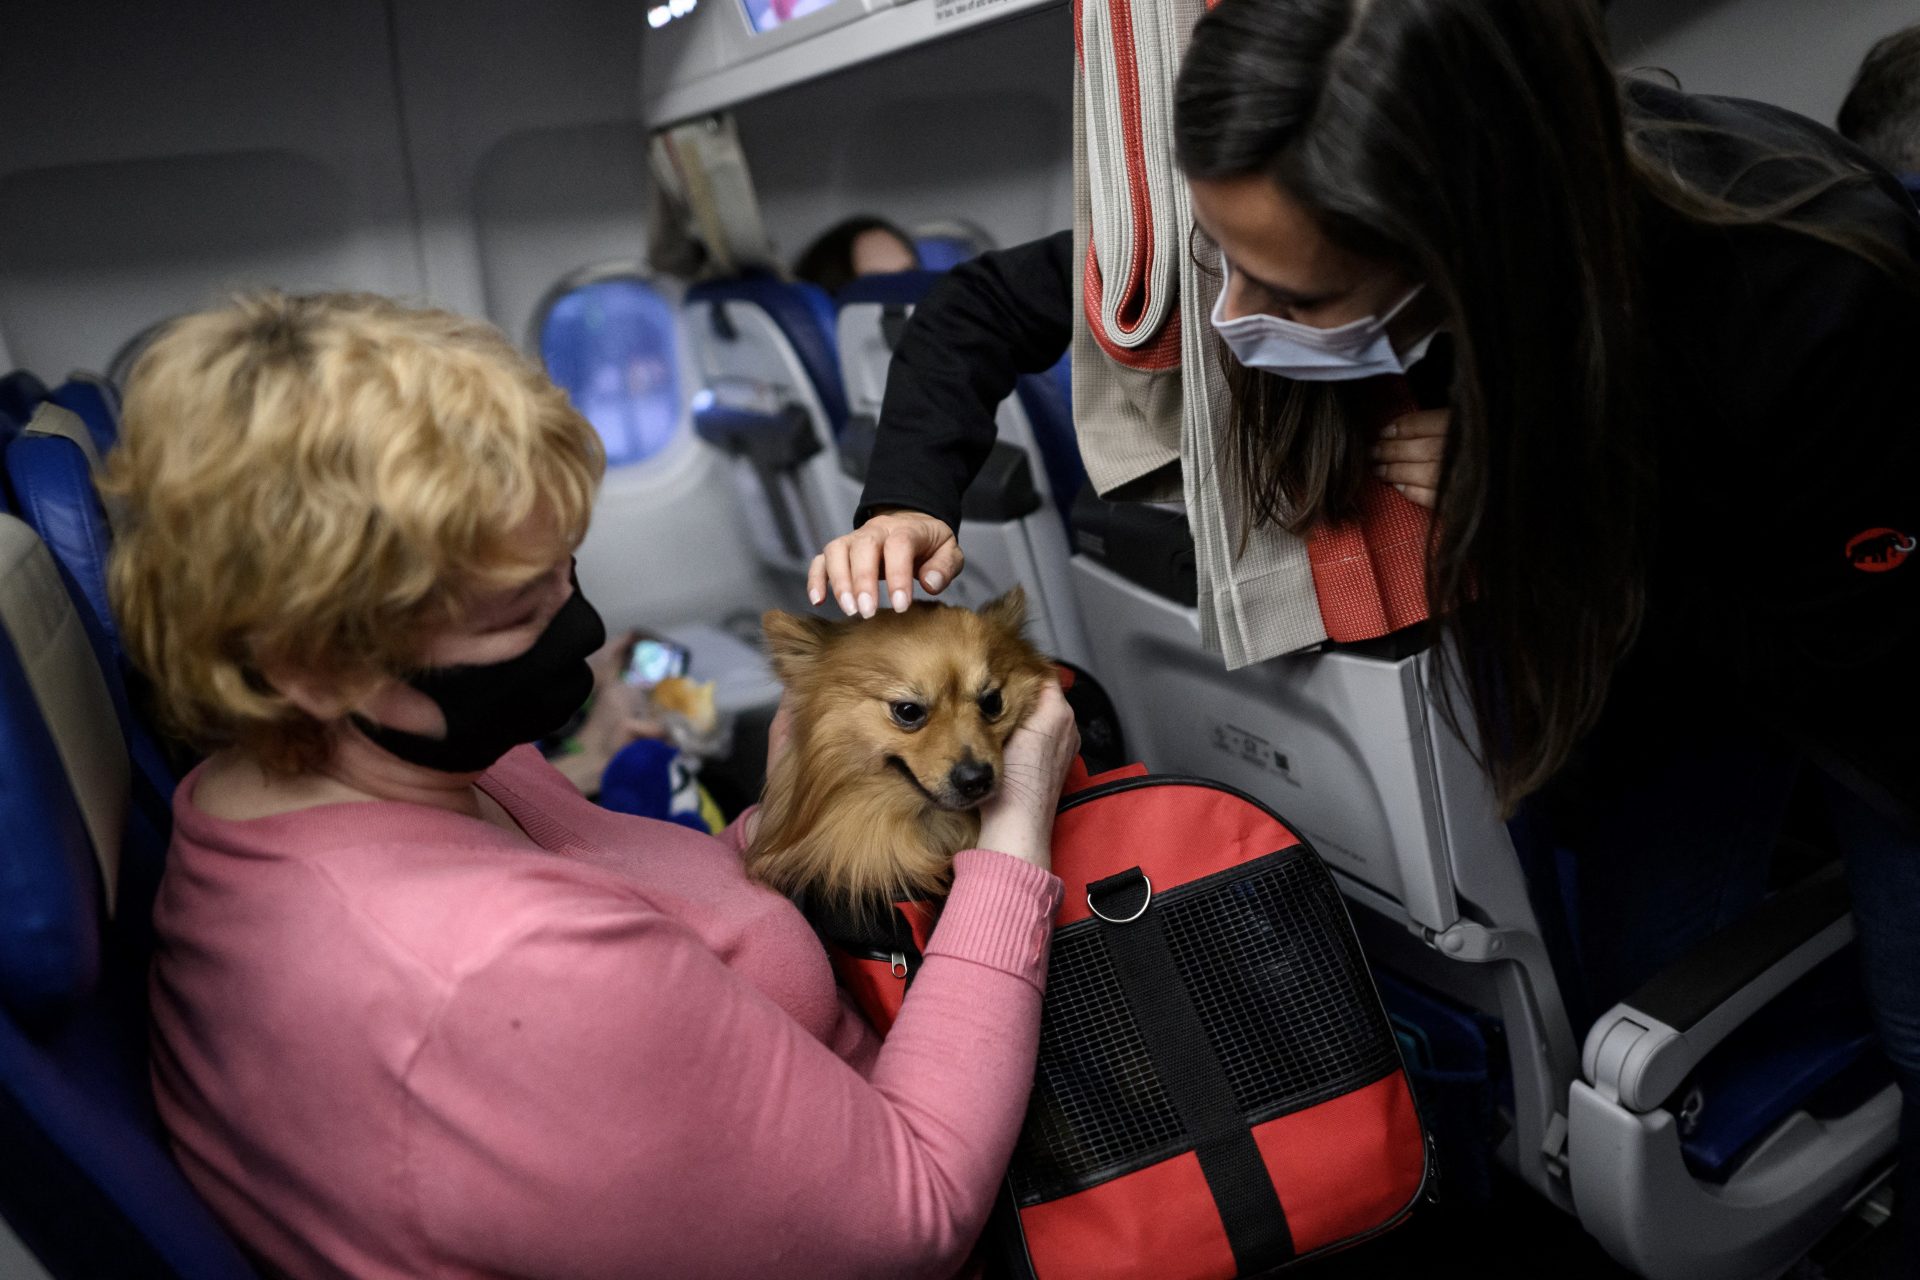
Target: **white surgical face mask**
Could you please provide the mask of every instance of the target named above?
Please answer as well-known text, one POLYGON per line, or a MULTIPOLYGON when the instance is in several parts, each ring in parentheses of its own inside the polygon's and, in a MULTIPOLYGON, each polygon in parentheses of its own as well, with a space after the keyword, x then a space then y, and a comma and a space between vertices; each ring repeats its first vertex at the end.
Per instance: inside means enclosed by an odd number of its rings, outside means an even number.
POLYGON ((1383 374, 1402 374, 1424 355, 1435 334, 1428 333, 1402 353, 1396 350, 1388 334, 1388 325, 1425 287, 1417 284, 1382 316, 1368 316, 1334 328, 1318 328, 1261 312, 1227 320, 1223 314, 1227 292, 1224 286, 1211 314, 1212 325, 1241 364, 1300 381, 1332 381, 1356 379, 1383 374))

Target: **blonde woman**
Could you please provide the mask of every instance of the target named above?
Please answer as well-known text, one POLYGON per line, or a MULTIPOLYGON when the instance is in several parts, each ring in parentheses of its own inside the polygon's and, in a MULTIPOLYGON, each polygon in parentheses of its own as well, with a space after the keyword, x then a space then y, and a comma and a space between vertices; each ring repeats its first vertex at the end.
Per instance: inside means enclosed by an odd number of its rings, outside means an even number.
POLYGON ((178 788, 173 846, 157 906, 152 995, 155 1095, 186 1174, 249 1248, 290 1276, 940 1276, 959 1268, 983 1223, 1016 1134, 1033 1066, 1049 925, 1060 888, 1047 867, 1052 801, 1075 744, 1070 715, 1056 696, 1011 746, 1053 791, 1003 796, 986 815, 981 848, 960 854, 953 895, 901 1020, 883 1046, 838 996, 827 959, 793 905, 744 878, 737 827, 722 839, 594 808, 531 748, 585 700, 604 628, 570 571, 604 464, 596 435, 541 373, 487 326, 370 297, 257 295, 173 325, 137 365, 107 486, 126 504, 111 586, 126 638, 171 726, 212 753, 178 788))

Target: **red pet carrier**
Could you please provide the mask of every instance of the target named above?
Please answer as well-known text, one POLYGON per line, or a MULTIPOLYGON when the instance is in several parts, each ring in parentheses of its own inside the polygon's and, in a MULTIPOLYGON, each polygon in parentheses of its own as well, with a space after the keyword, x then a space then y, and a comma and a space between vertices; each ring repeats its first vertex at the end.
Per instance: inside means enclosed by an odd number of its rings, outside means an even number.
MULTIPOLYGON (((1396 1045, 1332 876, 1309 846, 1258 801, 1198 778, 1150 777, 1136 766, 1078 782, 1063 800, 1053 839, 1053 866, 1068 888, 1056 922, 1033 1095, 1010 1171, 1004 1247, 1014 1273, 1047 1280, 1218 1280, 1262 1274, 1384 1231, 1407 1215, 1426 1184, 1428 1149, 1396 1045)), ((835 961, 844 981, 884 1032, 896 1014, 934 916, 911 905, 875 933, 835 939, 835 961)))

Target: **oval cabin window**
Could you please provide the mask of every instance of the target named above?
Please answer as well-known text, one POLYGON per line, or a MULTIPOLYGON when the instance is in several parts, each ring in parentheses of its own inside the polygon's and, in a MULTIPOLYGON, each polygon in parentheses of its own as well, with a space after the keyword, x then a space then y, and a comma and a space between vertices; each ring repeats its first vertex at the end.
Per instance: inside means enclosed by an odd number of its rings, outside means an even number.
POLYGON ((668 301, 642 277, 625 275, 593 280, 557 290, 539 320, 539 348, 549 374, 598 431, 604 443, 609 468, 637 464, 658 455, 677 433, 682 418, 674 312, 668 301))

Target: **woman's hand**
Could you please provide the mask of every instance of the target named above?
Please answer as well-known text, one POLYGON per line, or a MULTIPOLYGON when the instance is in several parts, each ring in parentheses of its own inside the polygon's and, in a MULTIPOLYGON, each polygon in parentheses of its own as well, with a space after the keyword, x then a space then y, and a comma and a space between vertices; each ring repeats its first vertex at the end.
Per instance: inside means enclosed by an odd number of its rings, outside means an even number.
POLYGON ((640 738, 665 738, 667 734, 665 726, 655 720, 638 715, 635 691, 624 680, 624 668, 642 635, 636 631, 629 631, 609 643, 588 660, 594 677, 594 700, 578 736, 585 753, 610 759, 628 744, 640 738))
POLYGON ((1003 757, 1001 786, 983 807, 979 846, 1017 857, 1045 870, 1051 870, 1050 839, 1060 792, 1081 742, 1073 714, 1058 684, 1049 683, 1032 715, 1009 738, 1003 757))
POLYGON ((808 598, 817 607, 831 594, 847 616, 872 617, 883 602, 877 584, 883 575, 891 591, 891 603, 896 612, 905 612, 912 599, 911 583, 916 580, 930 594, 937 594, 961 572, 965 562, 954 532, 945 522, 920 512, 898 509, 876 513, 858 530, 834 539, 812 562, 808 577, 808 598))
POLYGON ((1382 430, 1380 438, 1371 450, 1375 474, 1417 505, 1430 509, 1435 505, 1451 411, 1447 409, 1414 411, 1397 419, 1382 430))
POLYGON ((623 667, 640 635, 635 631, 615 639, 588 660, 594 676, 594 696, 586 718, 574 736, 579 748, 574 754, 557 756, 551 763, 584 794, 594 794, 609 763, 625 747, 639 738, 663 738, 668 735, 664 724, 637 716, 634 690, 623 680, 623 667))

